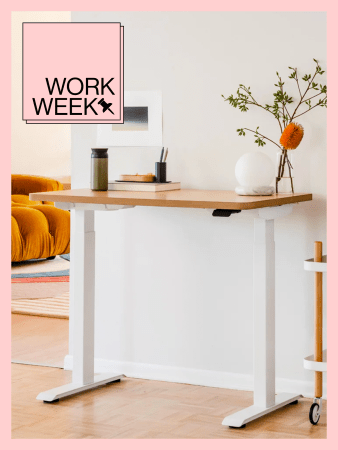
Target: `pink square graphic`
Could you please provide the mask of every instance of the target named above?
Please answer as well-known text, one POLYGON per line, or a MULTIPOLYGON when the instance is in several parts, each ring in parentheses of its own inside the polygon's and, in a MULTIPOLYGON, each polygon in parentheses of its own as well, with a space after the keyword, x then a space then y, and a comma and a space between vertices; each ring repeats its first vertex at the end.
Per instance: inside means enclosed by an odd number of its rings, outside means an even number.
POLYGON ((123 28, 120 23, 23 23, 23 119, 30 123, 123 123, 123 28))

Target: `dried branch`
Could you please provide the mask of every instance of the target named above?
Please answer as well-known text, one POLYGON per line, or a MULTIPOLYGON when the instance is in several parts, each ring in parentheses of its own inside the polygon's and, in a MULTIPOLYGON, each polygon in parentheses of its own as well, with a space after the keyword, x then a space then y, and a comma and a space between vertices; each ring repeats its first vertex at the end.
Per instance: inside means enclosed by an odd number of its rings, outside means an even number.
MULTIPOLYGON (((314 59, 316 66, 315 72, 313 76, 309 75, 304 75, 303 80, 308 83, 304 93, 301 92, 297 68, 288 67, 293 71, 289 77, 296 81, 300 97, 300 99, 292 114, 289 112, 288 105, 294 102, 293 98, 287 95, 283 86, 285 85, 277 71, 278 82, 275 85, 278 91, 273 94, 274 100, 272 105, 267 104, 264 106, 258 103, 252 94, 250 88, 240 84, 237 90, 237 96, 230 95, 227 99, 223 94, 224 101, 228 101, 231 106, 238 108, 243 112, 249 111, 248 105, 254 105, 267 111, 274 116, 278 123, 281 134, 284 128, 296 118, 308 112, 317 106, 327 107, 327 89, 326 85, 318 87, 318 83, 314 81, 316 76, 325 73, 320 66, 317 60, 314 59), (320 99, 316 105, 311 106, 311 99, 325 93, 325 97, 320 99), (299 114, 296 114, 301 104, 308 104, 308 110, 299 114), (320 90, 320 92, 306 99, 306 94, 311 90, 320 90)), ((238 129, 239 135, 245 136, 245 130, 255 133, 256 140, 255 141, 260 147, 266 144, 265 139, 276 145, 280 150, 281 148, 277 143, 258 132, 258 126, 256 131, 246 128, 242 128, 238 129)), ((288 159, 287 154, 283 166, 283 172, 285 163, 288 159)))

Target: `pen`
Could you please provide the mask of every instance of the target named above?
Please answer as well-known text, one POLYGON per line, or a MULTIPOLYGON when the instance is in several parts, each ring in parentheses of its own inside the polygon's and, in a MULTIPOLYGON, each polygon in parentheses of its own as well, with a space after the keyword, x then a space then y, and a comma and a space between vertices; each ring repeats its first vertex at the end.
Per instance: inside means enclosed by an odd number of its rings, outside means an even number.
POLYGON ((161 155, 160 160, 161 164, 162 163, 164 151, 164 147, 162 147, 161 155))
POLYGON ((163 162, 166 162, 168 154, 168 149, 167 147, 165 154, 163 162))

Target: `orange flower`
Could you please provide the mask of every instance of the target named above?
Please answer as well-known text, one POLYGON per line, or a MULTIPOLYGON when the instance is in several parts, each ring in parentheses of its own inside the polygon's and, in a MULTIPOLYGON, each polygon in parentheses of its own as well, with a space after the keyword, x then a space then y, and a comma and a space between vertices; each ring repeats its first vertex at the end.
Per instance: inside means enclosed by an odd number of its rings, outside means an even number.
POLYGON ((284 130, 281 136, 280 141, 281 144, 285 149, 290 150, 296 149, 299 145, 303 137, 304 133, 304 129, 301 124, 294 123, 290 123, 284 130))

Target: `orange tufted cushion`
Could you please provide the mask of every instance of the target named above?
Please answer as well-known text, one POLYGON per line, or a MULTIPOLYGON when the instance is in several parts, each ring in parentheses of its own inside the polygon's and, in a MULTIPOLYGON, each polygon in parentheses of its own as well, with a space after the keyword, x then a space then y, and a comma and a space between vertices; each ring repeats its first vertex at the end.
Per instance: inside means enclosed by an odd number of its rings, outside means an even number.
POLYGON ((27 175, 11 175, 12 185, 12 195, 29 195, 30 193, 39 192, 55 191, 64 189, 62 183, 52 179, 44 177, 27 175))
POLYGON ((29 206, 40 205, 44 203, 41 201, 36 201, 30 200, 28 195, 11 195, 12 206, 13 205, 18 204, 24 206, 29 206))
POLYGON ((27 206, 12 206, 12 261, 22 261, 32 259, 46 258, 60 254, 69 253, 70 249, 70 213, 50 205, 27 206))
POLYGON ((56 190, 60 190, 64 187, 58 181, 47 178, 24 175, 12 175, 12 206, 11 210, 12 214, 12 232, 11 236, 12 242, 12 262, 25 261, 24 260, 45 258, 70 252, 70 212, 55 208, 51 202, 31 201, 28 196, 30 192, 42 192, 56 190))

